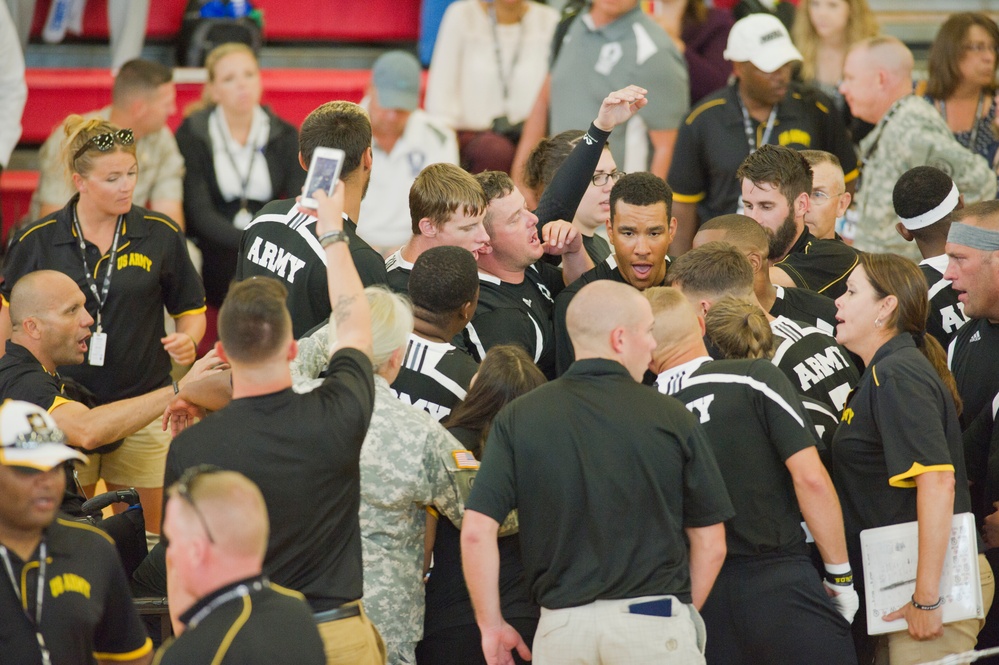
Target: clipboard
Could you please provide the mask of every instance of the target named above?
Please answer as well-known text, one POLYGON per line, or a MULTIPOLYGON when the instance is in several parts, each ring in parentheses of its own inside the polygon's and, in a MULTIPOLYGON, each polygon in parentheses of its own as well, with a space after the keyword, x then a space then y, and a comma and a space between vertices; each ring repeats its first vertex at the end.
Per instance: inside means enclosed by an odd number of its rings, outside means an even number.
MULTIPOLYGON (((881 618, 910 602, 915 587, 918 553, 918 523, 915 521, 864 530, 860 535, 863 562, 868 635, 876 635, 907 630, 907 623, 903 618, 887 623, 881 618)), ((971 512, 953 515, 951 534, 940 583, 940 594, 943 599, 943 624, 971 618, 983 619, 985 615, 981 592, 975 519, 971 512)))

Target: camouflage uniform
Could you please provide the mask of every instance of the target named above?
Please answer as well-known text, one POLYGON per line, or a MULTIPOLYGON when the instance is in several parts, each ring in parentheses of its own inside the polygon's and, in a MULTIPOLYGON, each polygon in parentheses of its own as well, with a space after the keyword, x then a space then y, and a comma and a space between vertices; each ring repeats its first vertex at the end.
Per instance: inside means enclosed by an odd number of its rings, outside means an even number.
POLYGON ((361 504, 359 513, 362 536, 365 609, 385 640, 390 663, 415 663, 415 645, 422 637, 424 617, 423 559, 427 507, 432 506, 460 528, 464 507, 478 463, 468 451, 428 414, 397 399, 384 378, 375 375, 376 394, 373 415, 361 452, 361 504))
POLYGON ((967 204, 994 198, 996 193, 996 176, 984 158, 972 153, 959 144, 938 112, 923 99, 910 95, 898 101, 860 144, 863 160, 860 190, 857 199, 858 218, 853 247, 866 252, 894 252, 918 261, 921 257, 914 243, 907 242, 894 230, 898 219, 894 211, 892 193, 897 180, 907 171, 917 166, 928 165, 941 169, 954 179, 967 204))
POLYGON ((323 370, 327 367, 331 355, 329 351, 329 323, 308 336, 298 340, 298 353, 290 365, 294 391, 301 393, 309 392, 323 382, 318 378, 323 370))

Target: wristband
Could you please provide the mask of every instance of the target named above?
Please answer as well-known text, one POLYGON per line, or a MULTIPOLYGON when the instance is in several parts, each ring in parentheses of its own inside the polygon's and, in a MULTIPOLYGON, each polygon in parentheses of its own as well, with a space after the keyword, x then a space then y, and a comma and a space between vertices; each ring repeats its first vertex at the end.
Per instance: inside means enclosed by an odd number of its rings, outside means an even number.
POLYGON ((824 564, 825 570, 825 579, 831 584, 839 586, 848 586, 853 585, 854 580, 852 571, 849 562, 841 564, 824 564))
POLYGON ((331 231, 323 234, 318 237, 318 241, 323 248, 325 248, 332 244, 339 242, 343 242, 344 244, 349 246, 349 237, 342 229, 337 231, 331 231))
POLYGON ((926 611, 930 611, 935 610, 941 607, 943 603, 943 596, 940 596, 934 604, 930 605, 923 605, 918 603, 915 599, 913 594, 911 599, 911 603, 916 609, 926 611))
POLYGON ((179 394, 180 391, 179 386, 177 381, 172 381, 172 385, 174 394, 175 396, 179 394))

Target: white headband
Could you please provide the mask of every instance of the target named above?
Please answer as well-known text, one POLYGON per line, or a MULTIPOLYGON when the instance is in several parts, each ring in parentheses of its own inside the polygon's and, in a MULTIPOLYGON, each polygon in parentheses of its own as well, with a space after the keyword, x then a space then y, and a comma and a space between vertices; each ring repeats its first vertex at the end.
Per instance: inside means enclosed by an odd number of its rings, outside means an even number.
POLYGON ((938 221, 951 212, 957 207, 960 195, 956 184, 952 184, 952 188, 950 192, 941 203, 934 208, 910 219, 899 217, 904 227, 910 231, 924 228, 938 221))

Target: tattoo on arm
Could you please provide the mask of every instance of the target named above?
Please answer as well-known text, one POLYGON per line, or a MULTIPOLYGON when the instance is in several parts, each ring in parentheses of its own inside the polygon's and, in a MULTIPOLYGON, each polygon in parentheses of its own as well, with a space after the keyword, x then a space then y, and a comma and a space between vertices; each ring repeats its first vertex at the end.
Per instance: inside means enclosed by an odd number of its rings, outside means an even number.
POLYGON ((336 325, 342 324, 351 314, 352 305, 358 296, 354 295, 355 296, 340 296, 333 306, 332 311, 336 325))

